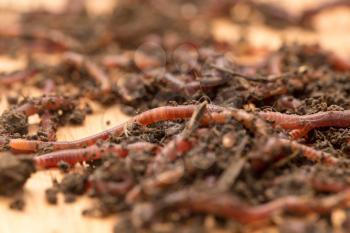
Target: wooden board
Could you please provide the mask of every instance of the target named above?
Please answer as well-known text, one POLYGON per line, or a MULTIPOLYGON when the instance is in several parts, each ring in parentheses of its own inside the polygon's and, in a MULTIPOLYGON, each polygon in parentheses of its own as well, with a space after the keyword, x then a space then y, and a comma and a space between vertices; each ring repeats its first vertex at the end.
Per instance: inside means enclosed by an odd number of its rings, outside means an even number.
MULTIPOLYGON (((26 207, 24 212, 11 211, 8 207, 10 200, 7 198, 0 198, 0 233, 25 232, 35 232, 39 233, 62 232, 70 233, 87 232, 111 232, 113 225, 116 221, 116 217, 111 217, 103 219, 89 218, 81 216, 81 210, 89 207, 92 203, 91 199, 84 197, 78 199, 77 202, 70 204, 65 204, 61 195, 57 206, 51 206, 46 203, 44 197, 44 192, 46 188, 51 186, 51 182, 53 178, 60 178, 60 174, 57 170, 39 171, 30 178, 25 187, 25 195, 26 207)), ((327 48, 332 49, 343 55, 349 56, 350 48, 350 10, 342 9, 336 9, 325 13, 317 17, 316 32, 306 32, 296 28, 277 32, 260 25, 256 25, 249 29, 249 40, 256 45, 271 47, 276 48, 284 41, 289 41, 318 42, 323 46, 327 48)), ((60 129, 58 133, 58 140, 68 140, 77 139, 98 132, 107 128, 105 123, 108 119, 112 126, 128 118, 118 110, 118 105, 108 109, 103 109, 99 106, 96 106, 95 113, 87 118, 83 126, 75 127, 65 127, 60 129)), ((213 32, 217 38, 224 40, 233 41, 238 39, 237 36, 240 30, 239 26, 233 25, 228 21, 218 20, 213 23, 213 32)), ((13 59, 8 57, 0 57, 0 70, 14 70, 24 66, 24 61, 20 58, 13 59)), ((0 86, 0 112, 7 108, 6 96, 10 92, 5 88, 0 86)), ((22 94, 29 96, 36 95, 39 93, 34 89, 22 90, 22 94)), ((38 119, 34 117, 30 120, 35 125, 38 119)), ((283 2, 304 2, 298 1, 286 0, 283 2)), ((6 2, 8 0, 0 0, 0 2, 6 2)))
MULTIPOLYGON (((53 206, 46 203, 45 198, 45 189, 52 186, 52 179, 61 179, 61 174, 56 169, 36 172, 26 183, 24 196, 26 204, 25 210, 21 212, 10 210, 8 206, 11 200, 8 198, 0 198, 0 217, 2 224, 0 224, 0 233, 15 232, 73 232, 111 232, 113 224, 116 222, 114 217, 107 218, 103 219, 83 217, 81 214, 82 211, 92 205, 92 201, 86 197, 78 198, 77 202, 69 204, 64 203, 63 196, 59 196, 59 202, 57 206, 53 206)), ((124 121, 128 118, 119 111, 118 107, 114 107, 107 110, 102 109, 95 111, 94 115, 88 116, 83 126, 75 127, 67 127, 61 128, 58 132, 58 140, 69 140, 76 139, 98 132, 107 128, 105 122, 110 120, 111 126, 124 121)), ((2 97, 1 106, 6 106, 3 102, 7 99, 2 97)), ((4 89, 1 89, 1 93, 5 95, 4 89)), ((34 118, 30 119, 35 122, 37 119, 34 118)))

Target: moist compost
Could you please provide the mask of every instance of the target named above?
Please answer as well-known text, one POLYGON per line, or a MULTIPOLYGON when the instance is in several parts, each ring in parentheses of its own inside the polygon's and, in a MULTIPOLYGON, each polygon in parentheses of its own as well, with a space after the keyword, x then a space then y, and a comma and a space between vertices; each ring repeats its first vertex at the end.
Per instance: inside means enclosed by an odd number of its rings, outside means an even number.
MULTIPOLYGON (((336 1, 330 4, 322 4, 294 15, 275 5, 253 1, 173 1, 165 3, 154 1, 119 1, 112 14, 97 16, 88 14, 83 4, 59 13, 35 11, 20 14, 22 20, 11 28, 0 28, 0 49, 4 55, 33 53, 23 71, 0 74, 0 85, 15 90, 17 85, 35 86, 43 95, 37 97, 8 94, 7 99, 10 106, 0 117, 0 148, 5 152, 0 157, 0 194, 9 196, 20 192, 29 176, 38 169, 58 168, 64 176, 45 191, 46 201, 53 205, 58 203, 58 194, 63 193, 65 202, 73 202, 82 195, 90 196, 95 202, 81 214, 97 217, 115 215, 119 218, 114 228, 114 232, 209 232, 222 229, 232 232, 248 232, 257 229, 274 229, 278 232, 326 232, 348 229, 350 221, 349 199, 350 195, 350 62, 316 44, 287 43, 276 50, 255 47, 249 43, 243 30, 239 42, 225 43, 217 41, 212 35, 210 25, 216 18, 226 18, 241 27, 249 26, 263 17, 266 26, 312 28, 312 18, 321 11, 338 6, 348 6, 347 1, 336 1), (108 107, 118 105, 131 119, 115 127, 110 121, 102 122, 111 129, 74 141, 56 141, 56 130, 62 126, 84 124, 86 115, 93 113, 92 102, 108 107), (30 132, 28 118, 38 114, 40 122, 36 131, 30 132), (48 64, 34 54, 57 55, 57 62, 48 64), (248 15, 240 15, 238 9, 248 9, 248 15), (344 216, 339 220, 333 216, 344 216), (29 154, 24 157, 17 154, 29 154)), ((11 208, 22 209, 25 205, 21 197, 13 200, 11 208)))

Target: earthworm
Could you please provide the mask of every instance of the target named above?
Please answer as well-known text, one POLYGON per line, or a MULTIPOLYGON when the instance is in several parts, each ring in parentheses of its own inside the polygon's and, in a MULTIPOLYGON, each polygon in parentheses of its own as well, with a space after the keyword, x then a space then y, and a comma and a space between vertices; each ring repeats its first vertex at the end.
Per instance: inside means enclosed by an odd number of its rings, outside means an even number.
POLYGON ((29 79, 34 76, 38 73, 38 70, 36 69, 25 69, 27 70, 17 71, 7 74, 0 74, 0 84, 9 85, 18 82, 24 81, 29 79))
POLYGON ((276 125, 284 129, 293 129, 297 131, 292 132, 292 137, 295 139, 305 136, 309 131, 315 128, 326 127, 350 127, 350 110, 346 110, 344 111, 337 111, 321 112, 313 114, 308 115, 304 115, 286 114, 275 112, 259 112, 258 115, 268 121, 272 121, 276 125))
POLYGON ((63 49, 75 49, 80 48, 80 44, 75 39, 64 34, 60 31, 56 30, 51 30, 38 27, 34 28, 32 27, 28 29, 22 27, 18 25, 13 25, 10 27, 4 28, 0 28, 0 36, 5 37, 16 38, 20 37, 24 38, 28 38, 36 40, 44 40, 52 43, 58 46, 63 49))
POLYGON ((187 123, 183 131, 168 142, 157 154, 153 162, 149 164, 146 174, 154 173, 155 170, 162 170, 163 165, 168 161, 175 161, 179 157, 186 153, 188 151, 192 149, 192 142, 188 138, 197 127, 200 121, 203 117, 207 107, 208 103, 205 101, 197 106, 190 119, 187 123))
MULTIPOLYGON (((129 120, 110 129, 84 138, 72 141, 49 142, 45 142, 33 140, 17 139, 11 139, 9 143, 9 147, 17 151, 22 151, 31 152, 36 151, 41 147, 48 146, 54 150, 68 149, 85 147, 93 144, 100 140, 106 140, 112 135, 121 135, 124 131, 126 125, 136 123, 145 126, 158 122, 163 121, 182 119, 187 119, 191 117, 197 106, 198 105, 182 105, 178 106, 164 106, 149 110, 135 116, 129 120)), ((228 118, 232 117, 243 124, 247 128, 261 135, 267 135, 267 126, 264 121, 260 119, 253 114, 251 114, 243 110, 237 109, 226 108, 214 105, 208 105, 205 113, 201 121, 202 124, 219 123, 226 123, 228 118)))
POLYGON ((29 116, 37 113, 43 110, 56 110, 64 108, 68 108, 72 107, 72 103, 73 103, 71 98, 62 96, 43 96, 43 97, 31 99, 17 107, 15 110, 23 113, 27 116, 29 116))
POLYGON ((57 167, 58 162, 62 161, 67 163, 71 165, 81 162, 100 159, 102 157, 111 154, 113 154, 123 158, 127 156, 130 151, 151 151, 155 150, 159 147, 155 144, 144 142, 139 142, 124 146, 122 145, 112 145, 114 144, 100 146, 94 145, 85 148, 77 149, 72 149, 53 152, 41 155, 34 158, 36 163, 39 168, 44 168, 57 167))
POLYGON ((64 62, 68 63, 73 65, 79 69, 86 69, 86 70, 89 74, 100 86, 102 93, 109 93, 112 89, 112 85, 110 79, 106 73, 95 63, 89 59, 82 55, 77 53, 71 52, 66 52, 63 57, 64 62))
POLYGON ((328 153, 316 150, 310 147, 291 140, 280 138, 276 138, 272 137, 274 138, 269 138, 264 147, 260 149, 258 153, 251 156, 251 161, 252 167, 256 170, 261 171, 261 169, 265 168, 267 164, 275 161, 273 160, 280 160, 282 156, 287 156, 284 154, 289 153, 283 150, 286 148, 288 148, 293 151, 300 151, 307 159, 311 161, 318 162, 328 165, 335 165, 339 160, 330 154, 328 153))
POLYGON ((276 199, 266 203, 255 206, 251 206, 241 201, 237 197, 227 193, 214 193, 190 190, 183 190, 172 193, 164 197, 155 208, 157 212, 164 209, 185 209, 192 212, 201 213, 212 214, 239 222, 242 224, 249 224, 260 221, 269 220, 277 213, 289 212, 298 214, 319 213, 329 213, 334 209, 346 205, 350 199, 350 189, 343 191, 343 192, 322 198, 311 198, 296 196, 288 196, 276 199))

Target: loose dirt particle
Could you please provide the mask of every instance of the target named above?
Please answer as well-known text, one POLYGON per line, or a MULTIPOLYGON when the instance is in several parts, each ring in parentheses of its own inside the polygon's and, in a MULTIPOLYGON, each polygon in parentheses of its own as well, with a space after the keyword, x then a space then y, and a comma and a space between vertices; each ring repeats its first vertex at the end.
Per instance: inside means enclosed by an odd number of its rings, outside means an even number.
POLYGON ((35 170, 35 166, 33 160, 29 158, 25 158, 15 157, 11 155, 7 154, 0 155, 0 195, 12 195, 19 191, 21 191, 24 185, 27 180, 35 170))

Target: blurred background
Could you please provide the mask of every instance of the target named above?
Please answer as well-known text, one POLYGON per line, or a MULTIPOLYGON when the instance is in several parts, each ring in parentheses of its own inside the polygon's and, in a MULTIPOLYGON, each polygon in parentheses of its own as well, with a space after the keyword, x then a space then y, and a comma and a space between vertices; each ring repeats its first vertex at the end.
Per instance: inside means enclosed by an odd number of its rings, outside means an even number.
MULTIPOLYGON (((254 25, 254 29, 246 29, 252 41, 258 44, 275 47, 286 41, 299 41, 318 42, 323 45, 344 54, 348 51, 350 46, 347 42, 350 37, 350 8, 339 6, 322 11, 311 19, 312 31, 308 30, 302 30, 298 27, 290 26, 286 28, 281 28, 277 31, 270 28, 265 28, 266 16, 261 13, 271 11, 268 8, 264 9, 264 5, 257 5, 253 7, 249 2, 261 4, 267 4, 279 7, 291 15, 295 16, 299 15, 302 11, 329 2, 334 2, 331 0, 313 0, 303 1, 281 0, 261 0, 247 1, 243 0, 237 1, 220 0, 218 1, 206 1, 218 6, 227 4, 233 6, 229 8, 229 13, 224 16, 218 14, 219 18, 211 18, 210 25, 212 31, 218 39, 232 42, 239 37, 237 22, 246 24, 245 27, 254 25)), ((0 5, 1 19, 0 26, 9 25, 19 21, 18 13, 23 12, 34 12, 47 11, 55 13, 65 12, 69 11, 75 13, 79 12, 83 7, 90 16, 95 16, 107 14, 111 15, 119 5, 123 2, 127 4, 135 4, 135 8, 142 2, 148 2, 159 8, 164 10, 164 5, 168 5, 165 9, 173 9, 172 13, 164 12, 169 15, 180 13, 182 17, 189 19, 199 13, 198 12, 201 1, 171 1, 161 0, 143 1, 131 0, 127 1, 109 0, 59 0, 55 1, 35 0, 0 0, 0 5), (177 12, 180 4, 183 7, 177 12)), ((278 24, 281 17, 277 17, 274 21, 278 24)), ((198 25, 193 25, 194 29, 197 26, 198 31, 198 25)), ((115 23, 115 27, 120 26, 115 23)))

